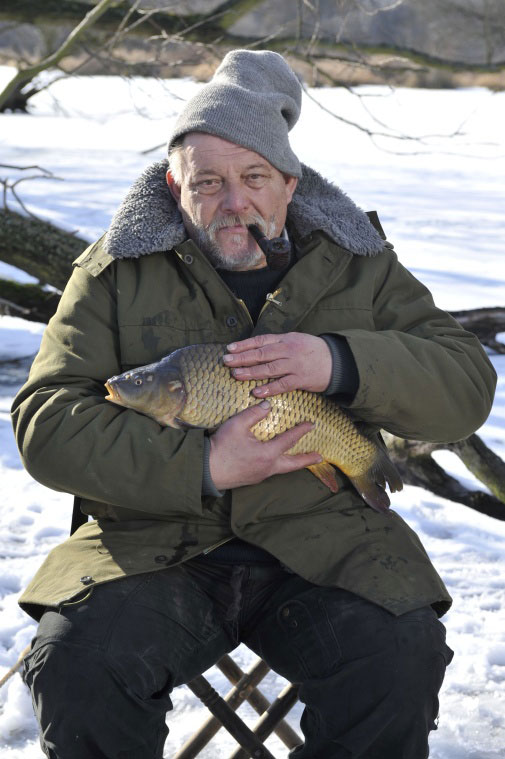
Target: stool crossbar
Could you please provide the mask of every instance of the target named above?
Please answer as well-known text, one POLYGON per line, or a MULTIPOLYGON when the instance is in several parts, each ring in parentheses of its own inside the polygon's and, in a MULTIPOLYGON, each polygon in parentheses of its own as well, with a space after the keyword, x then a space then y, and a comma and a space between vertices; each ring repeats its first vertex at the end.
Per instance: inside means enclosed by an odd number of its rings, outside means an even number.
POLYGON ((257 687, 270 669, 262 659, 258 659, 247 672, 243 672, 230 655, 225 655, 216 664, 233 686, 224 699, 203 676, 196 677, 186 684, 192 691, 209 709, 211 715, 175 755, 172 759, 195 759, 222 726, 232 735, 239 745, 228 759, 276 759, 262 742, 274 731, 289 749, 301 744, 303 741, 284 719, 298 699, 298 685, 288 684, 275 700, 271 703, 257 687), (235 712, 246 699, 260 717, 252 731, 235 712))

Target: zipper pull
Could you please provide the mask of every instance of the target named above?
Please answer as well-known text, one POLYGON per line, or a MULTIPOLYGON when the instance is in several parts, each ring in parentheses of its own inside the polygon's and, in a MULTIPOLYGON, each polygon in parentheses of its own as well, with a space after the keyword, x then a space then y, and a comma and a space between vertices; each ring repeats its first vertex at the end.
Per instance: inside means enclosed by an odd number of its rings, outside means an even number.
POLYGON ((271 294, 273 293, 267 293, 266 298, 267 301, 274 303, 279 306, 283 305, 282 304, 281 302, 275 299, 274 295, 278 293, 271 294))
POLYGON ((233 539, 234 536, 230 536, 232 537, 227 537, 218 542, 203 550, 202 553, 205 555, 217 548, 220 547, 229 541, 233 539))

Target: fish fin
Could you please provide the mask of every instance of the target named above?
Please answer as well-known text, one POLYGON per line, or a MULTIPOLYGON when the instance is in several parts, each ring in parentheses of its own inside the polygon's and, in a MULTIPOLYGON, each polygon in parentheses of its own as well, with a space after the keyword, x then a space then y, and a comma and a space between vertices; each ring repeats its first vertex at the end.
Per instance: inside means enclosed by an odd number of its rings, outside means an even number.
POLYGON ((180 424, 172 416, 168 416, 156 417, 152 417, 162 426, 170 427, 176 429, 181 429, 180 424))
POLYGON ((392 493, 403 489, 403 483, 397 470, 385 451, 379 449, 373 466, 365 474, 355 477, 348 477, 367 504, 377 511, 383 513, 387 512, 390 505, 390 500, 385 490, 386 483, 392 493))
POLYGON ((355 477, 351 477, 350 480, 365 502, 376 511, 383 513, 387 513, 390 505, 390 500, 385 490, 371 479, 370 471, 362 475, 355 477))
POLYGON ((372 468, 372 475, 377 483, 378 480, 384 488, 386 482, 391 492, 401 491, 403 488, 403 482, 399 473, 396 467, 389 457, 386 450, 379 449, 378 455, 372 468))
POLYGON ((322 461, 321 463, 307 466, 306 468, 308 469, 329 488, 332 493, 337 493, 339 489, 335 474, 335 470, 330 463, 326 461, 322 461))
POLYGON ((177 428, 180 429, 204 429, 204 426, 194 425, 181 419, 177 417, 176 416, 174 420, 177 424, 177 428))

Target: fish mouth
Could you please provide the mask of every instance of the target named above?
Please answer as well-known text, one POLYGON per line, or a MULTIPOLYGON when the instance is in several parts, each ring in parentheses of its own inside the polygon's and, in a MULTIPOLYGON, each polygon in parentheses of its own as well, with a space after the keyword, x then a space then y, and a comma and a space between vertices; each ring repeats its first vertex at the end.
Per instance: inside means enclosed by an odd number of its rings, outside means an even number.
POLYGON ((108 381, 104 383, 105 387, 109 394, 105 396, 105 400, 106 400, 117 403, 121 403, 119 396, 116 389, 112 386, 110 385, 109 381, 108 381))

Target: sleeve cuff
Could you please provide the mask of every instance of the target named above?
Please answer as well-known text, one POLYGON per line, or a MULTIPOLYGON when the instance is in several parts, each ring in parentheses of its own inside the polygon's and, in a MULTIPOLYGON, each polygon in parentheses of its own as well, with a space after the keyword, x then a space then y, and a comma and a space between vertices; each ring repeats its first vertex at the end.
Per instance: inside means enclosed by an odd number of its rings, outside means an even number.
POLYGON ((319 335, 326 343, 331 353, 332 359, 332 374, 329 385, 324 392, 324 395, 329 396, 337 394, 343 394, 354 397, 358 389, 359 383, 359 376, 356 364, 351 350, 345 338, 337 335, 325 334, 319 335))
POLYGON ((222 497, 226 491, 218 491, 214 484, 210 472, 209 455, 210 457, 210 441, 208 435, 204 435, 203 465, 202 488, 202 495, 207 496, 222 497))

